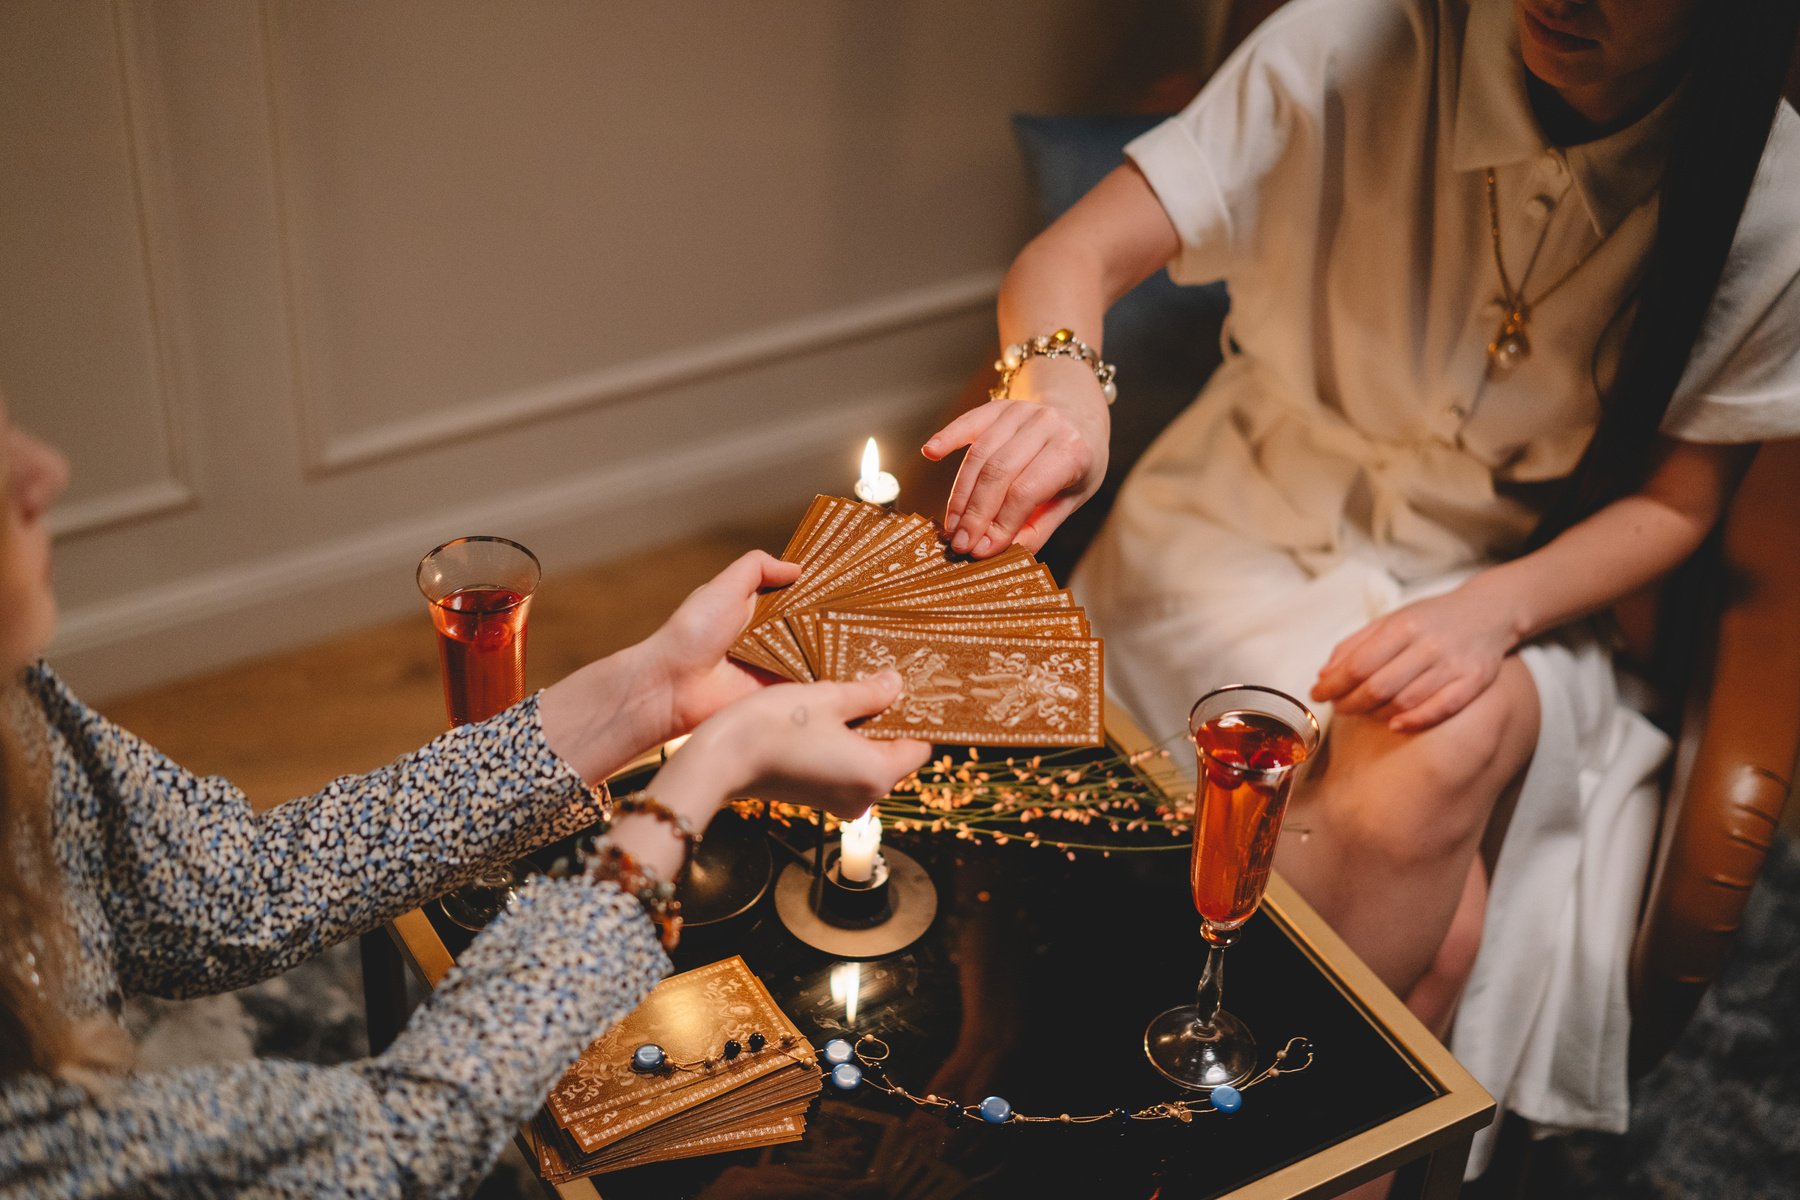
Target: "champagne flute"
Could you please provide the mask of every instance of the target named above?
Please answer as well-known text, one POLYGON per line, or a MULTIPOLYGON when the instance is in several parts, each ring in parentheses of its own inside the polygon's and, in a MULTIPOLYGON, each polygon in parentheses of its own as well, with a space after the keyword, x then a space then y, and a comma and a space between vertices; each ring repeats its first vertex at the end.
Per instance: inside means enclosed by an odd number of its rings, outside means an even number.
MULTIPOLYGON (((455 539, 428 552, 418 565, 417 582, 428 603, 438 641, 447 712, 452 727, 483 720, 523 699, 527 617, 541 574, 539 562, 526 547, 501 537, 475 536, 455 539)), ((474 882, 443 897, 440 903, 447 918, 464 928, 478 931, 513 900, 517 875, 509 866, 499 865, 486 869, 474 882)))
POLYGON ((1145 1051, 1152 1065, 1175 1084, 1198 1090, 1238 1084, 1255 1072, 1257 1047, 1246 1025, 1222 1008, 1223 956, 1263 897, 1283 814, 1297 769, 1316 751, 1320 734, 1317 719, 1305 705, 1274 689, 1234 684, 1203 695, 1190 713, 1189 732, 1196 746, 1197 766, 1191 882, 1207 950, 1194 1004, 1171 1008, 1154 1019, 1145 1032, 1145 1051))

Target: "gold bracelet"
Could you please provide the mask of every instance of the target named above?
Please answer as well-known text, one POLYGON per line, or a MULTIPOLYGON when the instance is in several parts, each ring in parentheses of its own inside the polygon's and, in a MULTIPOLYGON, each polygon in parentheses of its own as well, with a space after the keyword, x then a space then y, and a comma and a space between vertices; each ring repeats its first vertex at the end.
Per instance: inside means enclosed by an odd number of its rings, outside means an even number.
POLYGON ((594 882, 613 882, 623 891, 637 900, 658 929, 664 950, 673 950, 678 944, 683 923, 680 901, 676 897, 676 885, 658 875, 603 835, 594 844, 592 851, 584 856, 585 877, 594 882))
POLYGON ((620 816, 635 814, 647 815, 669 826, 683 842, 685 854, 691 855, 703 841, 703 836, 686 816, 672 809, 646 791, 638 790, 614 800, 612 810, 614 819, 620 816))
POLYGON ((1075 337, 1071 329, 1061 328, 1048 335, 1042 335, 1005 347, 1001 356, 994 364, 1001 378, 989 393, 992 400, 1008 399, 1011 381, 1027 360, 1033 357, 1068 357, 1078 359, 1088 365, 1098 381, 1107 404, 1111 406, 1117 397, 1116 366, 1103 361, 1096 349, 1075 337))

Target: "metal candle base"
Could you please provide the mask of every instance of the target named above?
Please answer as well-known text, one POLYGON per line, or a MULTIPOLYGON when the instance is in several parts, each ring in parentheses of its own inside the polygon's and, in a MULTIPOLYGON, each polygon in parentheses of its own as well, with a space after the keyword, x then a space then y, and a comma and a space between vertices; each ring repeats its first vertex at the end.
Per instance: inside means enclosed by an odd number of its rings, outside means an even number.
POLYGON ((744 819, 728 810, 719 814, 706 829, 704 840, 694 854, 676 895, 681 903, 685 928, 696 928, 723 922, 747 912, 768 892, 773 876, 773 858, 759 823, 744 819))
POLYGON ((868 929, 889 920, 893 914, 890 893, 891 872, 882 856, 876 855, 870 879, 859 884, 843 877, 841 857, 828 868, 823 878, 818 914, 826 923, 845 929, 868 929))
POLYGON ((802 942, 842 959, 870 959, 892 954, 914 943, 929 927, 937 911, 937 893, 923 867, 905 853, 884 846, 880 856, 886 867, 878 866, 869 886, 862 887, 843 881, 834 862, 824 875, 818 911, 813 907, 814 875, 807 868, 796 863, 785 868, 776 885, 775 902, 777 914, 789 931, 802 942))

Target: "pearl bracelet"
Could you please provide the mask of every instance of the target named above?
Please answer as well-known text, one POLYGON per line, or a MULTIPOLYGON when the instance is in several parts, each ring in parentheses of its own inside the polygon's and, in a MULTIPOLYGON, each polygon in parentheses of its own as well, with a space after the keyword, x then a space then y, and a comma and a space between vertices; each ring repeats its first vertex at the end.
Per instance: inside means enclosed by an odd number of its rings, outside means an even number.
POLYGON ((1102 360, 1097 350, 1075 337, 1071 329, 1061 328, 1048 335, 1042 335, 1005 347, 995 366, 1001 378, 988 394, 992 400, 1009 399, 1010 382, 1027 360, 1033 357, 1067 357, 1079 359, 1093 371, 1108 405, 1114 404, 1117 394, 1115 381, 1116 367, 1102 360))

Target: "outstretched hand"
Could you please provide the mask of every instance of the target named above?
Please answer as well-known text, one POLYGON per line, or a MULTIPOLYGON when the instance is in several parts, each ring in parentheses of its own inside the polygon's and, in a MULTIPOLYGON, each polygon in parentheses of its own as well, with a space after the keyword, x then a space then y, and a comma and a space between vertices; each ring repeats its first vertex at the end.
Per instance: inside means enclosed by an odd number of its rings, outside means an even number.
POLYGON ((1338 712, 1381 716, 1396 732, 1418 732, 1443 722, 1464 708, 1492 684, 1518 639, 1505 612, 1462 589, 1409 604, 1373 622, 1336 646, 1312 689, 1313 700, 1335 703, 1338 712))
POLYGON ((672 787, 692 787, 722 796, 746 794, 773 801, 822 808, 842 817, 857 817, 889 792, 895 783, 928 760, 930 743, 913 739, 879 740, 864 737, 849 727, 849 722, 881 713, 901 695, 901 680, 892 671, 855 681, 776 685, 743 697, 702 724, 662 770, 672 787))
POLYGON ((748 622, 758 592, 763 588, 787 585, 798 576, 800 568, 759 550, 744 554, 707 583, 693 591, 645 644, 669 688, 673 734, 685 733, 727 705, 774 680, 756 672, 725 657, 728 649, 748 622))
POLYGON ((1082 364, 1050 360, 1031 360, 1035 398, 995 400, 959 415, 922 446, 924 457, 937 462, 964 446, 969 448, 958 472, 946 510, 945 525, 953 550, 982 559, 1016 543, 1036 553, 1053 531, 1098 489, 1105 473, 1110 426, 1106 404, 1091 371, 1082 364))

